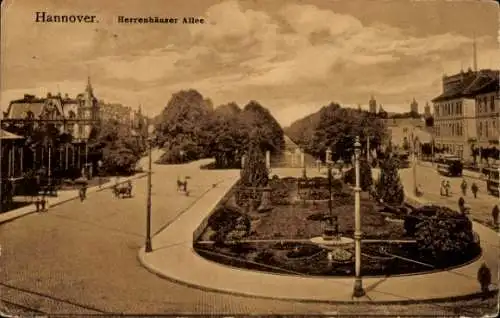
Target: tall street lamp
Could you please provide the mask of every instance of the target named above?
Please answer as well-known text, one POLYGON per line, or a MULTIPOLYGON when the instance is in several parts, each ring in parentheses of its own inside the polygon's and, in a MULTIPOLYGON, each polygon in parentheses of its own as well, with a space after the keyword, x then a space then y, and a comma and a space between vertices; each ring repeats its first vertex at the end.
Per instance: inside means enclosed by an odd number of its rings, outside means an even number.
POLYGON ((152 147, 153 137, 152 135, 154 131, 154 126, 150 124, 148 127, 148 136, 147 140, 148 150, 148 163, 147 186, 147 209, 146 232, 146 237, 145 252, 147 253, 152 252, 151 227, 151 193, 152 183, 151 179, 152 173, 152 147))
POLYGON ((358 135, 355 140, 354 146, 355 172, 355 186, 354 190, 355 194, 355 230, 354 234, 355 244, 355 281, 353 293, 353 297, 361 297, 365 295, 365 292, 362 285, 361 270, 361 242, 362 234, 361 230, 360 209, 360 166, 359 162, 361 151, 361 146, 358 135))
POLYGON ((411 136, 412 158, 413 181, 413 185, 414 195, 418 197, 417 177, 417 151, 416 146, 415 129, 413 128, 411 136))

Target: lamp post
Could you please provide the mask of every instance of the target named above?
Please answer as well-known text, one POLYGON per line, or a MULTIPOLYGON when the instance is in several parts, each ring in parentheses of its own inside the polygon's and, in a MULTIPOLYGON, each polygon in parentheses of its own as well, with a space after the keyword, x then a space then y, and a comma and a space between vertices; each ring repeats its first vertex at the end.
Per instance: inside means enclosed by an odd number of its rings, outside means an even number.
POLYGON ((412 131, 411 137, 412 155, 412 160, 413 180, 413 184, 414 196, 418 196, 417 176, 417 157, 416 140, 414 132, 414 128, 412 131))
POLYGON ((325 159, 327 167, 327 171, 329 191, 329 198, 328 205, 329 213, 328 222, 325 226, 323 235, 323 239, 326 240, 338 239, 338 220, 337 216, 333 215, 332 196, 333 198, 332 187, 332 178, 333 180, 332 171, 333 162, 332 159, 332 152, 329 147, 326 151, 325 159))
POLYGON ((148 129, 148 136, 147 140, 148 148, 148 157, 147 192, 147 209, 146 232, 146 237, 145 252, 147 253, 152 252, 151 227, 151 194, 152 182, 151 178, 152 174, 152 143, 153 141, 152 134, 154 130, 154 126, 149 124, 148 129))
POLYGON ((356 137, 354 145, 355 182, 355 186, 354 190, 355 194, 355 230, 354 234, 355 244, 355 281, 353 293, 353 297, 361 297, 365 295, 365 292, 362 285, 361 270, 361 242, 362 234, 361 230, 360 209, 360 166, 359 162, 361 151, 361 145, 359 141, 359 137, 356 137))

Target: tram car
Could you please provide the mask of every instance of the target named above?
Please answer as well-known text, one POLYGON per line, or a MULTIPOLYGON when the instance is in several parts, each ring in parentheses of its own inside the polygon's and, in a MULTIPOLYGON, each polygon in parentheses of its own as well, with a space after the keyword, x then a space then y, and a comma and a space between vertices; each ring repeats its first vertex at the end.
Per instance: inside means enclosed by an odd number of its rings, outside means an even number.
POLYGON ((463 164, 460 158, 458 157, 453 157, 449 156, 451 157, 445 157, 441 159, 437 166, 437 172, 442 175, 450 177, 461 177, 463 172, 463 164))
POLYGON ((486 176, 486 182, 488 194, 489 193, 493 195, 499 195, 500 193, 499 189, 500 183, 499 179, 500 173, 498 167, 492 167, 488 168, 482 169, 486 176))

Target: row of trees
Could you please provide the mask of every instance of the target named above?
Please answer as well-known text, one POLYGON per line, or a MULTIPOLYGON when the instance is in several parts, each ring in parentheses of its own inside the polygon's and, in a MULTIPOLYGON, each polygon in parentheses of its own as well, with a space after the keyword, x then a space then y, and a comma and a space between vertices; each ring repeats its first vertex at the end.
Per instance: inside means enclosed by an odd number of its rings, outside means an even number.
POLYGON ((239 168, 241 164, 241 157, 247 153, 250 141, 259 143, 262 151, 269 150, 273 155, 278 155, 284 149, 284 134, 281 127, 267 109, 255 101, 251 101, 242 110, 236 103, 230 103, 213 109, 212 103, 195 90, 186 90, 174 94, 161 114, 156 120, 156 128, 158 135, 158 142, 165 150, 164 156, 160 159, 160 163, 180 163, 207 157, 215 158, 215 164, 217 168, 239 168), (258 133, 252 134, 253 129, 258 129, 258 133))
POLYGON ((370 112, 348 108, 344 108, 334 102, 329 105, 324 107, 319 111, 295 122, 289 127, 285 131, 292 140, 304 148, 309 153, 316 157, 324 159, 326 151, 329 147, 332 151, 334 161, 341 159, 348 162, 352 156, 355 137, 359 135, 362 146, 362 153, 366 154, 367 148, 369 138, 369 151, 379 150, 388 138, 388 134, 384 122, 381 118, 375 117, 370 112))

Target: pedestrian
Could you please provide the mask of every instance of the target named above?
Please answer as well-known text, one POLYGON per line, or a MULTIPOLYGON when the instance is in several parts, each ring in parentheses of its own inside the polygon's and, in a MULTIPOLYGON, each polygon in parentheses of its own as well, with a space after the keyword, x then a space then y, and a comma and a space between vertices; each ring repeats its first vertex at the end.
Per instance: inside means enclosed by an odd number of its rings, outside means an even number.
POLYGON ((477 279, 481 287, 482 296, 483 300, 487 297, 489 290, 489 285, 490 287, 492 277, 491 276, 491 272, 487 265, 483 263, 478 270, 477 277, 477 279))
POLYGON ((495 205, 492 210, 493 225, 496 227, 498 227, 499 223, 498 216, 499 218, 499 209, 498 205, 495 205))
POLYGON ((81 186, 79 190, 79 196, 82 203, 86 198, 87 184, 87 183, 86 179, 84 179, 81 184, 81 186))
POLYGON ((48 211, 47 206, 46 208, 47 202, 47 201, 45 197, 45 193, 42 193, 41 202, 40 200, 41 207, 41 211, 44 212, 48 211))
POLYGON ((461 184, 461 188, 463 196, 466 196, 467 188, 467 183, 465 179, 463 179, 461 184))
POLYGON ((442 181, 441 179, 440 188, 440 195, 443 196, 444 196, 445 183, 444 178, 442 181))
POLYGON ((465 214, 465 201, 463 197, 460 197, 458 201, 459 211, 463 214, 465 214))
POLYGON ((451 186, 449 181, 448 179, 445 183, 445 193, 446 197, 449 197, 450 195, 450 190, 451 186))
POLYGON ((471 186, 471 190, 474 196, 474 198, 477 198, 477 195, 479 188, 475 182, 473 182, 471 186))

